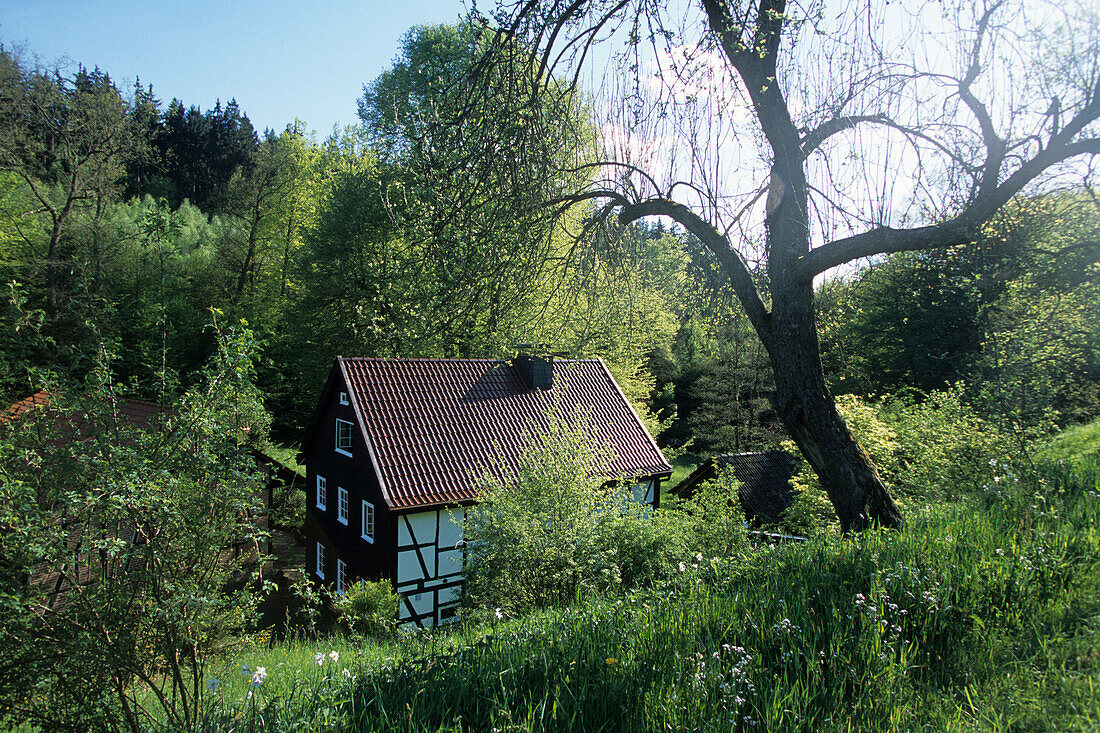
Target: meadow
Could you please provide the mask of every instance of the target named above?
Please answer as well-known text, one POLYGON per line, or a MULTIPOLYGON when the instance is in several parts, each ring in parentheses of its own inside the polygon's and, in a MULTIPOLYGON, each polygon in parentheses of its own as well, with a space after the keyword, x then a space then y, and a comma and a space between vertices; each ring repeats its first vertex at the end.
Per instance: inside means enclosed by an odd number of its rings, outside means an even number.
POLYGON ((1100 462, 1051 461, 1021 475, 1003 474, 978 492, 909 511, 904 529, 770 546, 750 543, 726 558, 685 557, 672 577, 643 588, 579 598, 570 606, 431 632, 405 633, 385 643, 336 637, 255 644, 207 677, 213 688, 202 727, 208 730, 520 731, 931 730, 944 731, 1097 730, 1100 719, 1100 462))

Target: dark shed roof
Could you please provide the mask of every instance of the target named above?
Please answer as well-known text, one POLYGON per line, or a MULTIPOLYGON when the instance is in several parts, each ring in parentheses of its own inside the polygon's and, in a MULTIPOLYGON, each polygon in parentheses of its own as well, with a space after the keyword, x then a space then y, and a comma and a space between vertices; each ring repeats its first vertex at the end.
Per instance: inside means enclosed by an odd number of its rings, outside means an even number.
POLYGON ((716 466, 732 468, 735 476, 742 484, 739 490, 739 498, 748 520, 755 524, 776 523, 782 512, 793 503, 794 495, 790 483, 793 467, 793 459, 787 452, 779 450, 759 453, 720 454, 708 459, 684 480, 671 489, 671 493, 688 499, 699 484, 716 476, 716 466))
MULTIPOLYGON (((567 417, 574 415, 578 405, 589 413, 594 431, 614 449, 614 459, 605 474, 614 477, 669 475, 672 469, 601 360, 553 360, 553 387, 545 390, 532 387, 512 362, 486 359, 394 359, 338 357, 337 364, 347 384, 369 446, 382 490, 389 505, 396 509, 471 501, 477 498, 476 480, 497 461, 514 466, 528 435, 547 429, 547 410, 555 406, 567 417)), ((308 444, 319 427, 314 423, 305 439, 308 444)))

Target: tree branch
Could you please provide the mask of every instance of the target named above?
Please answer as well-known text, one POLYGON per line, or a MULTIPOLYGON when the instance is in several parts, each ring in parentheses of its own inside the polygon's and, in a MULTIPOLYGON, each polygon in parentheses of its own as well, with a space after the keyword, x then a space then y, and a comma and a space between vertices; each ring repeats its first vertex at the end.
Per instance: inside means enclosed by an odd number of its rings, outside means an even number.
POLYGON ((1006 151, 1006 143, 997 133, 991 117, 986 106, 973 95, 971 88, 982 70, 981 57, 981 49, 993 14, 1004 4, 1005 0, 1000 0, 985 10, 979 22, 969 65, 963 79, 958 83, 958 91, 960 98, 976 118, 980 127, 984 146, 986 150, 986 158, 983 166, 984 172, 978 187, 978 196, 985 195, 995 190, 1006 151))
POLYGON ((806 133, 801 140, 802 156, 807 157, 818 148, 830 137, 846 130, 853 129, 858 125, 865 122, 873 122, 889 124, 888 118, 880 113, 870 115, 852 115, 833 118, 806 133))
POLYGON ((881 227, 850 237, 833 241, 814 249, 799 259, 797 273, 800 279, 807 280, 831 268, 857 259, 874 255, 962 245, 970 242, 977 227, 981 226, 989 217, 1049 167, 1074 156, 1086 154, 1100 155, 1100 138, 1090 138, 1043 151, 1022 166, 993 191, 977 196, 955 217, 938 224, 908 229, 881 227))
POLYGON ((667 216, 681 225, 700 240, 719 261, 753 325, 766 347, 771 351, 771 333, 770 316, 759 294, 749 269, 739 254, 730 245, 729 241, 712 225, 683 205, 666 199, 651 199, 635 203, 624 203, 620 208, 619 221, 624 224, 649 216, 667 216))

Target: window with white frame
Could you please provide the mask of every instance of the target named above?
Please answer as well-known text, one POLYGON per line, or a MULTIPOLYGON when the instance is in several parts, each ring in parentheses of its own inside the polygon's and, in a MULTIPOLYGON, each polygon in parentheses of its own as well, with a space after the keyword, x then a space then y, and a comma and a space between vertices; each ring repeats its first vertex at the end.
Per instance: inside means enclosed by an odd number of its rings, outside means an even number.
POLYGON ((326 509, 327 501, 327 496, 326 479, 322 476, 318 475, 316 478, 316 507, 323 511, 326 509))
POLYGON ((324 581, 325 548, 319 541, 316 545, 316 575, 324 581))
POLYGON ((337 562, 336 590, 337 594, 344 594, 347 584, 347 566, 342 560, 338 559, 337 562))
POLYGON ((336 453, 337 452, 350 457, 353 441, 353 426, 351 422, 339 419, 336 419, 335 446, 336 453))
POLYGON ((339 400, 341 405, 349 405, 348 393, 341 391, 339 395, 339 400))
POLYGON ((338 521, 347 526, 349 519, 349 500, 348 491, 342 487, 338 487, 338 521))
POLYGON ((361 502, 361 538, 367 541, 373 543, 374 539, 375 525, 375 514, 373 504, 365 500, 361 502))

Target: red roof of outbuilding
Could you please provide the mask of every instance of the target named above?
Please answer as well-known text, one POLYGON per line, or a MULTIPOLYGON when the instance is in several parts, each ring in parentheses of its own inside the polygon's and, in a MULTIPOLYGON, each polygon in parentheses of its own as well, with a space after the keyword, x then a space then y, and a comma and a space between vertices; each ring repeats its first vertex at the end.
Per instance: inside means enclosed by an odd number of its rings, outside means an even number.
MULTIPOLYGON (((149 430, 160 425, 161 421, 172 413, 171 409, 143 400, 130 399, 121 401, 118 407, 118 415, 125 419, 131 426, 145 430, 149 430)), ((11 422, 35 408, 48 405, 51 400, 50 394, 44 391, 40 391, 11 405, 0 412, 0 424, 11 422)), ((75 427, 85 422, 85 417, 74 416, 71 421, 75 427)))
POLYGON ((393 509, 470 501, 477 498, 476 480, 497 461, 514 466, 519 453, 527 444, 526 436, 547 429, 547 410, 554 406, 569 418, 579 406, 589 413, 596 433, 612 447, 615 456, 605 474, 616 478, 668 474, 672 469, 604 365, 600 360, 556 360, 553 364, 554 385, 549 391, 531 388, 513 363, 486 359, 388 359, 340 357, 338 361, 362 421, 385 497, 393 509))
POLYGON ((49 400, 49 394, 43 390, 14 403, 0 412, 0 424, 9 422, 17 418, 30 410, 47 404, 49 400))

